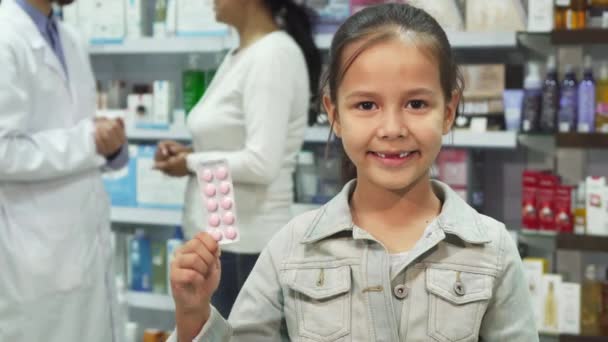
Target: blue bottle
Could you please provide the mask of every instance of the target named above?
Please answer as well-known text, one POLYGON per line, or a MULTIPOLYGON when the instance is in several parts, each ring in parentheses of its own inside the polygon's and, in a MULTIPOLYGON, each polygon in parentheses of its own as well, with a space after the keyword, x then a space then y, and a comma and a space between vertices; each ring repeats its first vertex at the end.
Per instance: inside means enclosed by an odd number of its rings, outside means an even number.
POLYGON ((555 56, 550 56, 547 63, 547 70, 542 92, 542 105, 540 121, 540 131, 547 133, 555 133, 556 129, 559 106, 559 85, 557 69, 555 56))
POLYGON ((593 75, 593 69, 591 57, 586 55, 585 59, 583 79, 579 85, 578 92, 578 121, 577 132, 582 133, 590 133, 595 131, 595 117, 596 101, 595 97, 596 93, 596 87, 593 75))
POLYGON ((135 291, 150 292, 152 291, 152 278, 151 280, 152 270, 151 245, 150 241, 146 236, 143 229, 137 229, 134 238, 131 240, 129 248, 130 256, 131 280, 131 289, 135 291))
POLYGON ((576 130, 578 118, 578 90, 576 76, 572 65, 567 65, 565 75, 561 85, 561 94, 558 118, 558 128, 560 133, 572 132, 576 130))
POLYGON ((542 80, 541 78, 538 64, 532 62, 528 64, 528 73, 524 81, 524 96, 522 106, 522 111, 521 132, 527 133, 536 132, 539 130, 539 125, 541 112, 542 90, 542 80))

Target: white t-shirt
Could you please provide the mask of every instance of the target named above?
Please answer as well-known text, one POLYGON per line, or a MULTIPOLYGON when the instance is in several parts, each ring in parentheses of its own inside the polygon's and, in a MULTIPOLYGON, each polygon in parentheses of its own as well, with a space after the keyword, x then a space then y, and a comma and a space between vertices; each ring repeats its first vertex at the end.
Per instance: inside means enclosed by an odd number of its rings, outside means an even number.
MULTIPOLYGON (((187 126, 193 138, 194 153, 188 156, 188 167, 192 172, 198 161, 226 159, 230 167, 234 185, 238 227, 241 234, 240 242, 225 246, 224 250, 239 253, 260 253, 274 233, 291 219, 290 208, 293 201, 293 187, 292 174, 295 168, 296 156, 302 145, 306 128, 310 94, 308 73, 305 58, 297 43, 285 32, 277 31, 267 35, 245 49, 226 56, 204 96, 188 115, 187 126)), ((189 238, 206 227, 202 217, 202 204, 196 178, 190 177, 186 192, 184 215, 184 229, 189 238)))

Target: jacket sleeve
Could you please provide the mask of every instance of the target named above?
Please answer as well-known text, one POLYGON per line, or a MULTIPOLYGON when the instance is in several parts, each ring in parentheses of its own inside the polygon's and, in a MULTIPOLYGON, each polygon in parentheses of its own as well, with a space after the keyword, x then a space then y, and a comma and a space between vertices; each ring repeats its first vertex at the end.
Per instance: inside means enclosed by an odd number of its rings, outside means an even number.
MULTIPOLYGON (((261 254, 256 264, 244 285, 234 305, 228 321, 227 321, 213 308, 209 319, 198 336, 194 340, 194 342, 284 342, 289 341, 285 321, 283 305, 283 294, 279 279, 278 263, 283 259, 280 254, 287 246, 284 239, 277 239, 277 236, 285 236, 285 229, 278 234, 261 254)), ((167 342, 177 342, 177 334, 174 333, 167 342)))
POLYGON ((30 132, 28 128, 28 121, 30 114, 30 102, 45 100, 31 98, 28 90, 27 81, 28 75, 20 63, 15 52, 15 44, 11 44, 10 38, 6 37, 0 39, 0 63, 3 67, 0 77, 0 181, 15 181, 19 182, 38 181, 62 177, 101 167, 105 164, 105 158, 97 154, 94 139, 94 125, 91 119, 82 120, 72 127, 64 129, 50 129, 37 132, 30 132))
POLYGON ((501 229, 500 248, 501 272, 496 280, 493 296, 482 322, 480 337, 480 341, 511 341, 534 342, 539 341, 539 337, 531 303, 532 302, 523 270, 523 265, 513 239, 509 235, 505 228, 501 229))

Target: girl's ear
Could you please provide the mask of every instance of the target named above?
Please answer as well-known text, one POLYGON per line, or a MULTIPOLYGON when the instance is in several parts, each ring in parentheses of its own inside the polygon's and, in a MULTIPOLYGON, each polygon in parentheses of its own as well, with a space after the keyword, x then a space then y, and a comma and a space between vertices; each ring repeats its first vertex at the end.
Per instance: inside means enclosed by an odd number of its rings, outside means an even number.
POLYGON ((456 116, 457 109, 460 101, 461 95, 458 91, 454 91, 451 98, 446 105, 444 118, 443 125, 443 134, 446 134, 450 132, 454 123, 456 116))
POLYGON ((328 115, 329 121, 334 133, 337 137, 341 137, 341 127, 338 119, 337 112, 337 106, 333 103, 328 95, 323 95, 323 105, 328 115))

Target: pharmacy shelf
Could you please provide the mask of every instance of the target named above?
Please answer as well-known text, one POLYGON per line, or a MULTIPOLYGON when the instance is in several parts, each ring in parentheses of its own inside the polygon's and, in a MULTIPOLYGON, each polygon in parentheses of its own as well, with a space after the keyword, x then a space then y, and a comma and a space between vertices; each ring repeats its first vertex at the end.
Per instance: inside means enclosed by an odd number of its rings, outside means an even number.
POLYGON ((459 49, 479 49, 502 48, 515 48, 518 46, 517 33, 513 31, 514 32, 465 32, 449 31, 447 34, 452 48, 459 49))
MULTIPOLYGON (((173 227, 182 224, 182 211, 180 210, 159 209, 139 208, 111 207, 111 219, 112 223, 123 224, 152 225, 159 226, 168 226, 173 227)), ((307 211, 318 209, 321 205, 296 203, 292 205, 291 212, 293 216, 298 215, 307 211)))
POLYGON ((182 211, 180 210, 159 209, 139 208, 115 207, 111 207, 111 219, 113 223, 132 224, 167 226, 176 226, 182 224, 182 211))
MULTIPOLYGON (((517 36, 517 32, 469 32, 451 31, 447 33, 452 48, 459 49, 477 49, 500 48, 516 48, 518 45, 517 36)), ((333 34, 320 34, 315 37, 316 44, 319 48, 325 50, 330 49, 333 34)))
POLYGON ((510 131, 498 131, 478 132, 474 132, 462 130, 454 130, 453 133, 444 136, 444 146, 468 148, 489 149, 515 149, 517 146, 517 142, 518 136, 516 132, 510 131))
POLYGON ((168 129, 149 129, 127 128, 127 135, 130 140, 147 141, 170 140, 186 141, 190 141, 191 137, 188 131, 185 127, 176 128, 172 127, 168 129))
POLYGON ((130 307, 142 309, 165 311, 174 311, 175 309, 174 302, 171 296, 151 293, 139 292, 132 291, 127 293, 127 301, 130 307))
MULTIPOLYGON (((235 46, 235 39, 229 36, 211 36, 207 37, 184 37, 158 38, 148 37, 136 39, 127 39, 116 42, 89 45, 89 52, 93 55, 119 55, 142 54, 173 54, 196 53, 211 53, 220 52, 235 46)), ((448 38, 453 48, 460 49, 517 48, 517 32, 448 32, 448 38)), ((330 49, 333 34, 317 34, 314 40, 320 49, 326 50, 330 49)))
POLYGON ((608 253, 608 236, 588 235, 584 235, 569 233, 558 233, 545 231, 522 229, 520 232, 521 235, 541 238, 553 241, 555 242, 555 249, 566 250, 571 250, 589 252, 601 252, 608 253))
POLYGON ((118 55, 141 54, 173 54, 196 53, 211 53, 220 52, 229 48, 233 45, 231 37, 221 36, 210 36, 208 37, 184 37, 162 38, 154 38, 150 37, 135 39, 126 39, 121 42, 100 44, 91 44, 89 47, 89 53, 93 55, 118 55))
POLYGON ((596 29, 588 28, 590 29, 572 30, 556 30, 551 32, 551 43, 555 45, 583 45, 604 44, 608 44, 608 29, 596 29))
MULTIPOLYGON (((517 147, 517 132, 498 131, 494 132, 475 132, 460 130, 455 130, 444 137, 444 145, 452 147, 474 148, 495 149, 513 149, 517 147)), ((314 126, 307 129, 305 137, 305 142, 312 143, 327 143, 329 136, 329 127, 325 126, 314 126)))
POLYGON ((560 133, 556 135, 556 146, 563 148, 575 148, 598 149, 608 149, 608 134, 604 133, 560 133))

